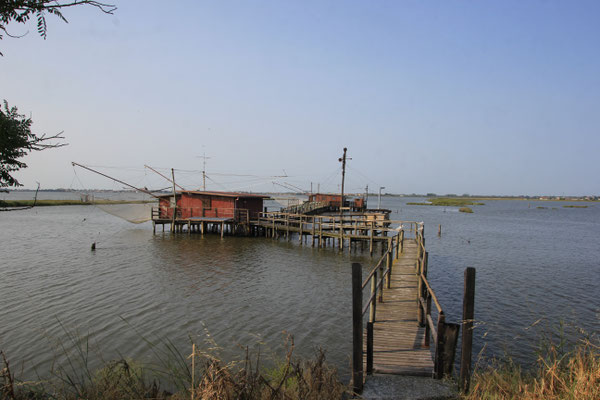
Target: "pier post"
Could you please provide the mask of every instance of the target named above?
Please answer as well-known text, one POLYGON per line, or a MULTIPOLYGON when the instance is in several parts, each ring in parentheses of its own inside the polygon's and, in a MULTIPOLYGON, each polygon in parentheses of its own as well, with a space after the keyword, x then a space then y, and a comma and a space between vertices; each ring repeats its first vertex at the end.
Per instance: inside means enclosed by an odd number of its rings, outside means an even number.
POLYGON ((339 249, 342 250, 343 250, 343 228, 343 219, 344 218, 340 217, 340 226, 339 243, 339 249))
POLYGON ((375 270, 371 279, 371 288, 370 305, 369 322, 375 322, 376 316, 376 311, 377 295, 376 290, 377 292, 377 277, 378 275, 376 270, 375 270))
POLYGON ((441 236, 442 232, 442 228, 440 223, 438 226, 438 236, 441 236))
POLYGON ((434 379, 441 379, 443 376, 443 358, 444 340, 445 316, 442 312, 438 316, 438 320, 436 332, 435 350, 434 361, 434 379))
POLYGON ((417 312, 417 318, 419 326, 423 327, 426 323, 426 316, 424 315, 423 308, 421 304, 420 299, 422 297, 424 284, 423 279, 424 278, 423 273, 423 266, 424 254, 422 258, 418 258, 416 263, 417 285, 417 303, 418 307, 417 312))
POLYGON ((432 298, 427 290, 425 299, 426 299, 425 323, 425 330, 423 342, 423 346, 426 348, 430 348, 430 341, 431 329, 427 318, 431 316, 432 298))
POLYGON ((369 246, 370 244, 370 255, 374 254, 373 253, 373 244, 374 238, 373 240, 374 234, 374 221, 371 221, 370 237, 370 241, 369 246))
POLYGON ((323 238, 322 237, 322 229, 323 221, 322 217, 319 217, 319 247, 323 247, 322 242, 323 238))
POLYGON ((470 267, 465 269, 464 276, 463 312, 462 321, 463 325, 462 336, 460 372, 460 377, 459 381, 462 392, 467 393, 469 389, 471 372, 472 345, 473 335, 474 302, 475 296, 475 280, 476 272, 475 268, 470 267))
POLYGON ((391 287, 391 279, 393 263, 392 255, 391 240, 389 241, 390 245, 389 250, 387 254, 386 260, 388 272, 387 277, 387 288, 390 289, 391 287))
POLYGON ((373 345, 374 339, 373 322, 367 322, 367 327, 366 350, 366 356, 367 360, 366 369, 366 375, 373 375, 373 345))
POLYGON ((404 242, 405 234, 404 230, 401 230, 400 235, 401 233, 400 242, 400 253, 403 253, 403 246, 404 242))
POLYGON ((303 218, 304 217, 300 216, 299 229, 299 240, 300 244, 302 244, 303 234, 303 218))
POLYGON ((362 314, 362 267, 360 263, 352 263, 352 313, 353 329, 352 334, 353 342, 352 361, 352 383, 354 392, 358 393, 362 392, 363 386, 363 337, 362 314))

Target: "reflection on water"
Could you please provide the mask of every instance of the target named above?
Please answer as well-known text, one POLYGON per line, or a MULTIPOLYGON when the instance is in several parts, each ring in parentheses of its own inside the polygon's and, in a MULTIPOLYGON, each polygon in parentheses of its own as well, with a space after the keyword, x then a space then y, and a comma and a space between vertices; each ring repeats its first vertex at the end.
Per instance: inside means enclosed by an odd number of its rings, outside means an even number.
MULTIPOLYGON (((318 345, 327 349, 328 359, 347 374, 351 347, 350 264, 356 260, 368 266, 374 261, 366 255, 300 246, 296 240, 288 242, 262 238, 221 238, 217 235, 153 235, 149 224, 134 226, 88 206, 38 208, 1 215, 0 346, 14 360, 25 361, 25 371, 47 371, 54 356, 48 344, 65 337, 65 329, 87 335, 102 349, 105 360, 124 355, 148 362, 153 356, 141 335, 151 338, 169 338, 184 354, 189 351, 189 338, 202 343, 208 332, 222 348, 224 358, 239 357, 240 347, 260 343, 265 353, 282 349, 285 331, 294 334, 297 354, 309 357, 318 345), (90 252, 91 242, 97 242, 97 251, 90 252)), ((520 201, 489 201, 469 215, 456 212, 456 208, 405 206, 407 199, 383 197, 381 206, 394 210, 393 219, 424 220, 430 258, 429 277, 451 321, 460 319, 463 271, 466 266, 477 267, 476 318, 481 322, 476 331, 475 352, 487 344, 486 354, 501 354, 506 348, 518 361, 529 361, 535 356, 527 350, 538 343, 534 333, 526 328, 542 316, 550 323, 562 319, 590 331, 598 330, 600 265, 600 204, 586 209, 564 209, 561 203, 544 203, 549 209, 541 210, 520 201), (436 237, 438 223, 443 225, 442 237, 436 237)))

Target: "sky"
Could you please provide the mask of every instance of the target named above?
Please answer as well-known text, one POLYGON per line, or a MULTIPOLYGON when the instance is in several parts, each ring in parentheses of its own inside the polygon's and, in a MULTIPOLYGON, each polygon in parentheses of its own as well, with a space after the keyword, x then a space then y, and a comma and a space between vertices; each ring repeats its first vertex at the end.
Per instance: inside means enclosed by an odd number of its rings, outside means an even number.
POLYGON ((600 2, 596 1, 244 1, 191 1, 115 0, 115 15, 106 15, 91 7, 74 7, 63 12, 69 24, 49 15, 47 41, 37 34, 35 24, 8 24, 11 35, 26 35, 16 40, 5 35, 0 45, 0 97, 33 119, 33 132, 53 134, 63 131, 67 147, 29 154, 24 160, 29 166, 15 175, 27 187, 86 189, 94 188, 121 189, 122 185, 71 165, 72 160, 136 185, 158 188, 170 183, 143 166, 149 165, 166 175, 174 168, 177 182, 189 189, 201 188, 203 161, 206 154, 207 190, 287 191, 280 185, 334 192, 340 190, 342 148, 348 148, 345 192, 362 192, 368 184, 370 192, 407 193, 530 195, 600 195, 600 2))

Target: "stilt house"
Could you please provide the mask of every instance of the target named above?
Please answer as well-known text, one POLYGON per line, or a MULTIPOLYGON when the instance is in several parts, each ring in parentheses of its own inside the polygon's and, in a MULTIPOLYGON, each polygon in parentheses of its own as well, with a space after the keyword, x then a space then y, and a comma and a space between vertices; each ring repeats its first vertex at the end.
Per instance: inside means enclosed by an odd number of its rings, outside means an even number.
POLYGON ((164 219, 168 219, 172 218, 174 208, 176 211, 176 219, 211 218, 233 219, 235 221, 245 222, 258 217, 258 214, 263 211, 263 201, 270 197, 265 195, 231 192, 185 191, 177 191, 175 195, 171 194, 166 194, 159 197, 159 218, 164 219))

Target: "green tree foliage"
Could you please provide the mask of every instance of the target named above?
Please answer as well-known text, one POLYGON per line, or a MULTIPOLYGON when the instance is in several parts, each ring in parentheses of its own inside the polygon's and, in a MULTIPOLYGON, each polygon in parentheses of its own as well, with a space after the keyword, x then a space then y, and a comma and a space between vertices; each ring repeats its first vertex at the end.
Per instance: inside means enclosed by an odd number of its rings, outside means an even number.
POLYGON ((24 115, 19 114, 17 107, 10 107, 5 99, 2 107, 0 107, 0 187, 22 186, 12 175, 12 173, 28 166, 19 159, 32 151, 39 151, 51 148, 61 147, 67 145, 64 143, 56 143, 55 141, 63 138, 60 133, 52 136, 47 136, 44 134, 37 136, 31 132, 31 128, 32 120, 24 115))
POLYGON ((7 25, 12 22, 21 23, 27 23, 33 16, 37 21, 37 31, 45 40, 47 36, 46 14, 52 14, 63 20, 64 22, 68 22, 61 12, 62 9, 82 5, 86 5, 95 7, 107 14, 112 14, 117 8, 113 5, 91 0, 70 0, 65 1, 55 0, 0 0, 0 41, 5 33, 8 37, 19 37, 9 33, 7 29, 7 25))

